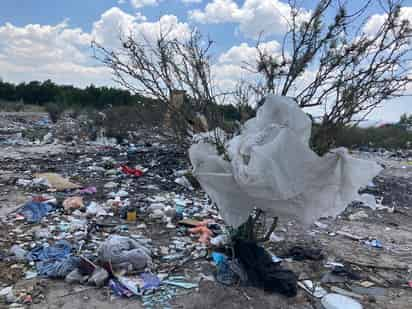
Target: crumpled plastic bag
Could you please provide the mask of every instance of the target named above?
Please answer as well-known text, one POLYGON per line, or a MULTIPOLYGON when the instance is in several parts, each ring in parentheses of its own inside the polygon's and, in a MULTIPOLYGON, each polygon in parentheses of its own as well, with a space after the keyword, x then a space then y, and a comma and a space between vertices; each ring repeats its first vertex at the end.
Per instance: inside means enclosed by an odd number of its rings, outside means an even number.
POLYGON ((106 216, 107 214, 106 210, 100 205, 95 202, 92 202, 87 206, 86 213, 89 217, 100 216, 106 216))
POLYGON ((335 216, 342 212, 350 202, 358 197, 358 188, 366 184, 382 170, 376 162, 363 160, 351 157, 346 149, 338 148, 321 157, 309 148, 311 132, 311 120, 291 98, 270 95, 265 99, 265 103, 258 109, 256 117, 246 122, 240 134, 226 143, 227 155, 230 160, 226 160, 218 154, 215 146, 204 138, 190 147, 189 154, 193 169, 193 173, 203 188, 217 205, 222 216, 228 224, 237 227, 246 221, 250 213, 255 207, 264 210, 270 215, 286 220, 296 220, 305 225, 309 225, 320 217, 335 216))
POLYGON ((128 237, 116 235, 111 235, 107 240, 102 243, 98 250, 98 258, 101 263, 110 263, 116 271, 122 269, 127 270, 143 270, 146 266, 150 266, 152 261, 150 255, 151 253, 149 249, 137 241, 128 237))

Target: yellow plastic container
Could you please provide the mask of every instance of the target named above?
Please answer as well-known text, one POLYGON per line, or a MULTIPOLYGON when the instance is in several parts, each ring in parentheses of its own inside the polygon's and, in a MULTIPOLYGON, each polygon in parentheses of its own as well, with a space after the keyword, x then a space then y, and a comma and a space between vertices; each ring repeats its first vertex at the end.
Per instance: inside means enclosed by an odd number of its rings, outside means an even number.
POLYGON ((137 218, 137 213, 135 209, 131 209, 127 211, 127 221, 130 222, 136 222, 137 218))

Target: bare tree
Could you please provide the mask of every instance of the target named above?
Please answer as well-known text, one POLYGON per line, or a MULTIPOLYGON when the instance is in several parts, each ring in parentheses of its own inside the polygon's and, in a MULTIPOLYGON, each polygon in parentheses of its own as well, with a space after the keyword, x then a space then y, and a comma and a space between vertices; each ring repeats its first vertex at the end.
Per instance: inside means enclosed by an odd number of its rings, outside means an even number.
POLYGON ((213 43, 210 39, 205 41, 198 30, 194 30, 185 38, 176 38, 172 33, 173 28, 165 30, 161 29, 158 38, 154 41, 149 39, 140 33, 136 36, 131 35, 120 38, 122 48, 115 50, 111 50, 94 41, 93 45, 95 52, 95 57, 112 70, 115 80, 130 91, 151 97, 163 104, 172 112, 176 122, 179 123, 179 135, 182 131, 182 124, 188 124, 193 122, 193 112, 206 113, 208 106, 216 104, 216 96, 211 78, 210 57, 210 49, 213 43), (190 110, 178 108, 171 103, 171 95, 176 92, 186 92, 186 103, 190 103, 190 110))
POLYGON ((405 95, 405 91, 411 82, 409 62, 410 61, 412 28, 408 20, 401 19, 401 0, 364 1, 363 5, 358 11, 349 13, 344 4, 338 0, 321 0, 308 18, 302 21, 295 1, 290 0, 291 12, 289 23, 289 30, 284 37, 281 55, 273 55, 262 49, 257 41, 257 64, 254 71, 264 77, 264 84, 254 88, 263 93, 276 93, 281 95, 295 97, 301 107, 325 106, 320 125, 313 135, 313 144, 319 153, 325 153, 333 144, 337 132, 342 126, 355 125, 386 100, 405 95), (372 3, 378 2, 384 11, 385 20, 377 29, 367 32, 363 31, 369 17, 368 11, 372 3), (326 22, 326 16, 334 9, 334 17, 330 23, 326 22))

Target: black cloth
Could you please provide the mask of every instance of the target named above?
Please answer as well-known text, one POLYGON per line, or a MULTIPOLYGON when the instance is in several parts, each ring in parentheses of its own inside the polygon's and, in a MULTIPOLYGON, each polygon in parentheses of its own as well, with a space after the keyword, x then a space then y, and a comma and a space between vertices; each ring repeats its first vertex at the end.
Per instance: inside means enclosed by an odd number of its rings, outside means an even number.
POLYGON ((264 289, 265 291, 276 292, 280 293, 288 297, 294 297, 297 293, 297 278, 296 274, 289 270, 282 268, 279 264, 272 261, 272 256, 263 248, 253 242, 241 240, 236 240, 234 246, 236 258, 241 262, 248 276, 248 279, 251 285, 264 289))
POLYGON ((323 259, 324 257, 322 253, 321 249, 315 248, 307 248, 299 246, 296 246, 291 248, 286 256, 291 257, 295 260, 298 261, 307 260, 311 260, 318 261, 323 259))

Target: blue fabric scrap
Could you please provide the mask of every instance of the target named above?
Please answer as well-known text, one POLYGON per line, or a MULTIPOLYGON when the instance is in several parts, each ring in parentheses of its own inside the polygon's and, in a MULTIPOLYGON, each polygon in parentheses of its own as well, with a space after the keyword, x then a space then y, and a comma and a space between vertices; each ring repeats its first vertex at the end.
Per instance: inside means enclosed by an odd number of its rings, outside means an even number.
POLYGON ((25 217, 28 222, 31 223, 37 223, 41 221, 41 219, 54 209, 53 205, 48 203, 40 202, 28 202, 20 209, 19 214, 20 214, 25 217))

